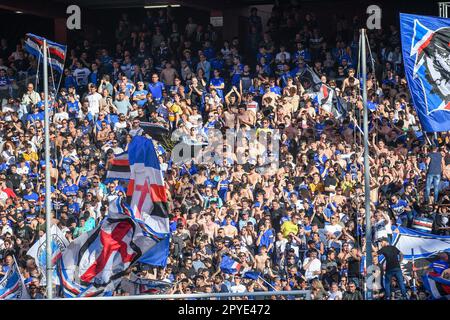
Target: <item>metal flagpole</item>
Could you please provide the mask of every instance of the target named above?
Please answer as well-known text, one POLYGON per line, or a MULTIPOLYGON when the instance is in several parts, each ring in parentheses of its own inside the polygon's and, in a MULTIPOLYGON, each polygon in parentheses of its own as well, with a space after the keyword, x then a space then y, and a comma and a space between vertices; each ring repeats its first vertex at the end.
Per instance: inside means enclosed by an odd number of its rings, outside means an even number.
MULTIPOLYGON (((361 39, 362 73, 363 101, 364 117, 363 115, 364 145, 364 161, 365 203, 365 222, 366 226, 365 230, 366 234, 366 270, 370 270, 373 262, 372 257, 371 216, 370 211, 370 183, 369 160, 368 126, 367 92, 367 87, 366 83, 367 77, 366 66, 366 43, 364 40, 366 36, 366 29, 361 29, 360 35, 361 39)), ((369 274, 367 271, 366 276, 366 300, 372 300, 372 289, 368 282, 369 282, 369 274)))
POLYGON ((412 262, 412 273, 411 271, 412 277, 412 290, 415 295, 416 293, 416 280, 415 263, 414 248, 411 248, 412 262))
POLYGON ((51 243, 52 239, 51 228, 51 203, 50 170, 50 150, 49 127, 48 94, 48 63, 47 44, 47 40, 43 39, 43 57, 44 85, 44 96, 45 102, 44 119, 45 141, 45 203, 46 225, 46 268, 47 298, 52 300, 53 296, 52 273, 53 273, 52 262, 52 252, 51 243))

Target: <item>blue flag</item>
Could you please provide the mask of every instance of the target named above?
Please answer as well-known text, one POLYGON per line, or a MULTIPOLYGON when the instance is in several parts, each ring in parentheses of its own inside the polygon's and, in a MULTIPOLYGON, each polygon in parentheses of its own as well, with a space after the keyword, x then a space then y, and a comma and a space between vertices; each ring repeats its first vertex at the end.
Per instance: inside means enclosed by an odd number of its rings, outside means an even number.
POLYGON ((424 131, 429 132, 450 131, 450 61, 449 57, 450 53, 450 19, 432 17, 406 14, 400 14, 400 18, 402 49, 405 71, 409 87, 415 108, 424 131))
POLYGON ((230 257, 226 255, 223 255, 222 258, 221 265, 220 263, 220 268, 223 273, 230 274, 234 274, 238 273, 240 268, 241 268, 241 264, 234 260, 230 257))
POLYGON ((148 264, 153 266, 157 266, 164 267, 167 265, 167 259, 169 255, 170 238, 166 237, 158 243, 141 257, 139 261, 141 263, 148 264))
POLYGON ((249 271, 244 273, 243 278, 255 280, 258 280, 261 275, 261 273, 259 272, 253 271, 249 271))

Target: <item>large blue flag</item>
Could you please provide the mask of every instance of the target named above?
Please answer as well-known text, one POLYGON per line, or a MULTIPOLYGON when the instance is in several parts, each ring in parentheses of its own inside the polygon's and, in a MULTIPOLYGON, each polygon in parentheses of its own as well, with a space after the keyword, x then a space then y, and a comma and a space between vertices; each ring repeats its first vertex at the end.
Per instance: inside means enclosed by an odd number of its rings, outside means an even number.
POLYGON ((0 300, 7 299, 28 299, 30 298, 25 286, 23 279, 18 268, 17 263, 14 258, 14 263, 10 266, 8 270, 4 276, 0 281, 0 300))
POLYGON ((424 131, 429 132, 450 131, 450 19, 416 15, 404 14, 400 14, 400 20, 402 47, 403 56, 406 76, 415 108, 424 131))

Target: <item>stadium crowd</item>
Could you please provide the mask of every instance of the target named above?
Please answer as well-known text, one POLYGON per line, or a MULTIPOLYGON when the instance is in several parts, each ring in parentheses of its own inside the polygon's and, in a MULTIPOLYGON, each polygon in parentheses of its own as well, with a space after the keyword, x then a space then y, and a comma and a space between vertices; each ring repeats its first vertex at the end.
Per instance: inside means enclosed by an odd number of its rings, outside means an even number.
MULTIPOLYGON (((165 177, 170 205, 170 226, 172 234, 167 267, 140 265, 134 270, 141 277, 172 282, 169 293, 219 292, 246 292, 280 290, 312 290, 312 298, 318 300, 363 300, 363 260, 365 249, 363 151, 361 77, 358 71, 359 19, 336 18, 334 37, 326 38, 323 34, 325 26, 318 23, 314 14, 290 8, 274 7, 267 25, 263 25, 256 9, 250 11, 246 43, 240 43, 238 38, 221 40, 212 25, 200 25, 191 17, 185 26, 174 21, 168 10, 148 11, 145 20, 135 21, 125 12, 117 24, 115 42, 104 48, 81 38, 78 46, 69 49, 60 88, 51 98, 51 179, 53 219, 70 241, 93 229, 107 212, 109 198, 127 190, 123 182, 105 180, 112 158, 126 150, 133 136, 142 133, 140 122, 157 123, 172 132, 182 133, 184 141, 207 144, 207 130, 254 130, 279 136, 279 151, 272 155, 262 152, 256 140, 243 138, 241 150, 246 160, 238 165, 232 155, 221 162, 189 162, 179 165, 170 160, 175 141, 155 140, 165 177), (317 98, 312 70, 327 85, 333 101, 317 98), (220 268, 224 253, 239 263, 239 272, 231 275, 220 268), (273 156, 278 158, 278 169, 268 164, 273 156), (261 277, 245 277, 246 272, 259 272, 261 277)), ((374 264, 378 265, 381 243, 391 240, 397 225, 412 227, 414 218, 430 219, 433 233, 449 236, 448 195, 450 174, 449 133, 440 133, 435 137, 424 135, 411 101, 403 70, 398 27, 391 25, 388 29, 368 31, 370 49, 368 74, 371 210, 374 264)), ((5 275, 15 256, 33 298, 44 298, 42 272, 26 251, 45 233, 44 196, 44 176, 43 93, 30 81, 23 90, 16 84, 38 73, 38 62, 23 50, 23 39, 17 43, 1 42, 0 61, 0 172, 1 274, 5 275)), ((400 279, 392 277, 390 293, 396 300, 406 296, 400 283, 404 280, 408 298, 427 299, 418 279, 418 292, 412 293, 412 276, 405 273, 400 279)), ((388 298, 381 284, 375 290, 376 299, 388 298)), ((116 294, 128 294, 124 286, 116 294)))

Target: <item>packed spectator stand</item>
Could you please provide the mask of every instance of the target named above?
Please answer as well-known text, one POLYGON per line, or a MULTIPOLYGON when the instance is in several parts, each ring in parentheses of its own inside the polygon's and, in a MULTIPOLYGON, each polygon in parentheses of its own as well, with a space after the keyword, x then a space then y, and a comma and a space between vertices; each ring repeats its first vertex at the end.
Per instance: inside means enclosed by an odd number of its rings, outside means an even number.
MULTIPOLYGON (((335 20, 337 33, 332 38, 323 36, 326 27, 317 23, 314 13, 275 6, 266 27, 254 8, 249 12, 246 43, 240 43, 238 38, 221 40, 213 26, 199 24, 191 17, 185 26, 174 20, 167 9, 149 10, 144 21, 136 21, 125 13, 117 23, 114 43, 100 47, 83 39, 69 49, 59 89, 51 96, 51 170, 53 219, 70 241, 95 228, 107 213, 109 199, 126 192, 126 182, 105 179, 113 158, 126 151, 133 136, 142 134, 141 122, 157 124, 181 140, 154 139, 165 177, 170 205, 171 233, 170 254, 166 268, 141 264, 132 270, 142 278, 163 280, 172 284, 166 293, 225 292, 246 292, 280 290, 311 290, 314 300, 363 300, 364 270, 361 262, 365 252, 363 149, 361 79, 359 68, 359 19, 341 19, 335 20), (258 142, 242 136, 241 146, 244 160, 238 163, 232 154, 223 161, 187 161, 182 164, 171 160, 171 151, 177 142, 208 145, 208 129, 263 132, 279 135, 278 168, 267 164, 273 155, 257 154, 258 142), (334 92, 332 100, 319 100, 314 92, 314 74, 334 92), (239 273, 229 274, 220 269, 222 257, 225 253, 240 263, 239 273), (254 280, 243 276, 247 272, 259 272, 262 276, 254 280)), ((448 213, 450 168, 449 137, 448 131, 432 136, 423 133, 412 103, 403 70, 399 30, 394 21, 388 29, 368 31, 370 50, 368 74, 371 209, 374 245, 374 264, 378 265, 379 242, 392 238, 393 226, 413 227, 414 218, 422 218, 432 222, 432 234, 450 235, 448 213)), ((0 206, 2 275, 16 257, 33 299, 45 297, 42 272, 26 251, 45 233, 43 103, 39 63, 23 50, 23 39, 11 44, 2 39, 0 55, 0 206)), ((404 275, 409 299, 427 299, 427 294, 418 282, 418 292, 412 293, 412 275, 404 275)), ((401 299, 400 285, 393 280, 392 297, 401 299)), ((381 286, 374 291, 376 299, 384 299, 385 290, 381 286)), ((129 295, 125 285, 117 290, 117 295, 129 295)), ((56 74, 49 87, 58 88, 59 79, 56 74)))

